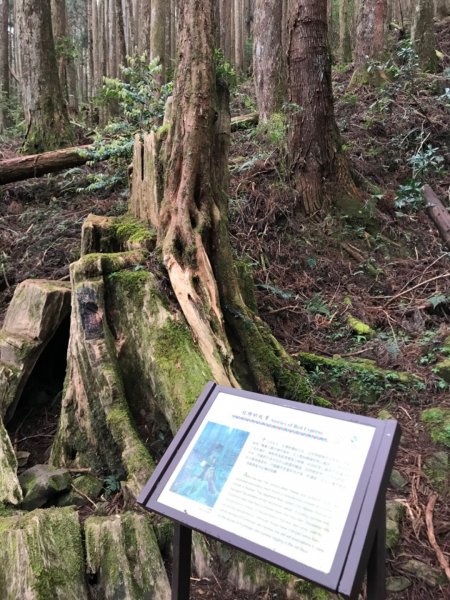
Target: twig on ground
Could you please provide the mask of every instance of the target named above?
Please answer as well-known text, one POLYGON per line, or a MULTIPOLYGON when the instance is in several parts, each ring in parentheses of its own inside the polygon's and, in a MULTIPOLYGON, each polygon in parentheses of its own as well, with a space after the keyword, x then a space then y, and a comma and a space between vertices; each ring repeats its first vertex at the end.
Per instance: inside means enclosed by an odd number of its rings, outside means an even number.
POLYGON ((439 563, 450 582, 450 566, 448 561, 446 557, 441 549, 437 543, 434 531, 433 518, 433 512, 434 508, 437 498, 437 494, 432 494, 429 499, 427 505, 425 513, 425 517, 427 528, 427 533, 429 541, 435 553, 439 563))
POLYGON ((430 278, 424 281, 419 283, 414 286, 395 295, 390 297, 378 297, 381 298, 389 298, 385 305, 386 307, 392 302, 398 298, 409 293, 414 290, 427 284, 437 280, 445 278, 450 277, 450 272, 446 272, 446 273, 430 278))
POLYGON ((80 490, 75 487, 72 482, 71 486, 74 491, 79 495, 89 502, 94 508, 97 508, 97 504, 88 496, 80 490))

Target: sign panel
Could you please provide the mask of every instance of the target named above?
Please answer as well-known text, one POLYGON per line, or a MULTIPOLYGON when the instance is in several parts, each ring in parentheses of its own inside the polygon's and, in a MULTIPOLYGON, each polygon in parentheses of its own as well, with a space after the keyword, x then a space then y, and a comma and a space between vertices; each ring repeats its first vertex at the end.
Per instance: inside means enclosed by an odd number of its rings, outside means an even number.
MULTIPOLYGON (((213 386, 197 404, 138 500, 146 507, 215 537, 333 590, 337 590, 379 449, 384 437, 386 422, 217 386, 213 386)), ((389 436, 393 438, 392 421, 389 436)))

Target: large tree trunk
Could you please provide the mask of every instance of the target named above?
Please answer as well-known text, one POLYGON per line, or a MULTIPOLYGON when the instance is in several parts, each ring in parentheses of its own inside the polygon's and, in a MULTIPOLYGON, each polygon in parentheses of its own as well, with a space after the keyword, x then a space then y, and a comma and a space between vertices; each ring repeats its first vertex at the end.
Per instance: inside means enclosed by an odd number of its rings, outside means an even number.
POLYGON ((282 44, 282 30, 283 4, 278 0, 256 0, 255 9, 253 60, 253 66, 257 103, 261 120, 266 121, 274 113, 280 110, 286 99, 286 67, 282 44))
POLYGON ((289 39, 288 54, 288 92, 290 105, 288 139, 290 169, 300 197, 299 203, 306 214, 312 214, 326 209, 332 204, 340 206, 346 210, 350 210, 358 194, 351 179, 347 165, 341 152, 339 135, 334 114, 331 77, 331 65, 327 33, 327 0, 291 0, 288 30, 289 39))
POLYGON ((16 40, 20 49, 22 98, 27 126, 27 131, 24 147, 25 152, 37 152, 53 149, 67 145, 73 142, 73 132, 68 119, 67 111, 60 86, 51 23, 50 0, 16 0, 16 40))

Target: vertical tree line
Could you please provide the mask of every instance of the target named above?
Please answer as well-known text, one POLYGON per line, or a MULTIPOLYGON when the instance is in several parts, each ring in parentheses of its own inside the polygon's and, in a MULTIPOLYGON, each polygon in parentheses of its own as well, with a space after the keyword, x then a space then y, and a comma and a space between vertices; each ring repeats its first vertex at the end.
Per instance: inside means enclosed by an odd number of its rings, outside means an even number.
MULTIPOLYGON (((0 0, 0 132, 6 124, 10 96, 19 94, 28 128, 25 150, 58 147, 74 139, 68 117, 77 122, 79 110, 95 125, 99 117, 96 99, 101 91, 104 77, 118 77, 127 56, 146 53, 149 59, 159 58, 162 67, 161 80, 172 78, 177 60, 176 33, 179 10, 177 0, 5 0, 0 0), (43 113, 48 113, 44 119, 53 124, 51 136, 44 134, 43 113), (33 57, 49 57, 40 61, 33 57), (34 102, 40 94, 42 100, 34 102), (43 86, 39 81, 49 82, 43 86)), ((263 122, 290 100, 288 91, 290 38, 287 16, 297 9, 308 10, 308 2, 299 0, 212 0, 216 22, 215 45, 239 74, 254 76, 258 108, 263 122)), ((433 18, 441 18, 450 15, 450 0, 325 0, 327 35, 332 56, 343 62, 354 62, 354 84, 367 83, 367 65, 374 61, 382 61, 386 54, 388 28, 393 26, 410 36, 424 70, 435 71, 437 64, 432 27, 433 18)))

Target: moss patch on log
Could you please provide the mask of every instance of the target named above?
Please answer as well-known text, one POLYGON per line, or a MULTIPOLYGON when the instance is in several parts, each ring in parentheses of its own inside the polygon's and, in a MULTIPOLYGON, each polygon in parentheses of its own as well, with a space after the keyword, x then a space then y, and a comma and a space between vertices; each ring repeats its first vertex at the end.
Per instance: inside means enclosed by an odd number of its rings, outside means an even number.
POLYGON ((450 449, 450 409, 446 408, 437 408, 430 408, 422 412, 421 419, 430 435, 434 443, 442 445, 450 449))
POLYGON ((77 514, 71 508, 36 510, 32 512, 15 516, 0 518, 0 559, 2 566, 0 570, 0 595, 3 600, 16 600, 20 598, 28 598, 32 600, 47 600, 51 598, 64 598, 68 600, 83 600, 88 598, 84 574, 84 562, 80 527, 77 514))
POLYGON ((96 583, 91 586, 91 590, 95 596, 110 600, 121 598, 129 600, 169 600, 171 595, 169 584, 153 530, 148 515, 133 513, 125 513, 108 517, 89 517, 85 524, 86 553, 88 573, 96 578, 96 583))

